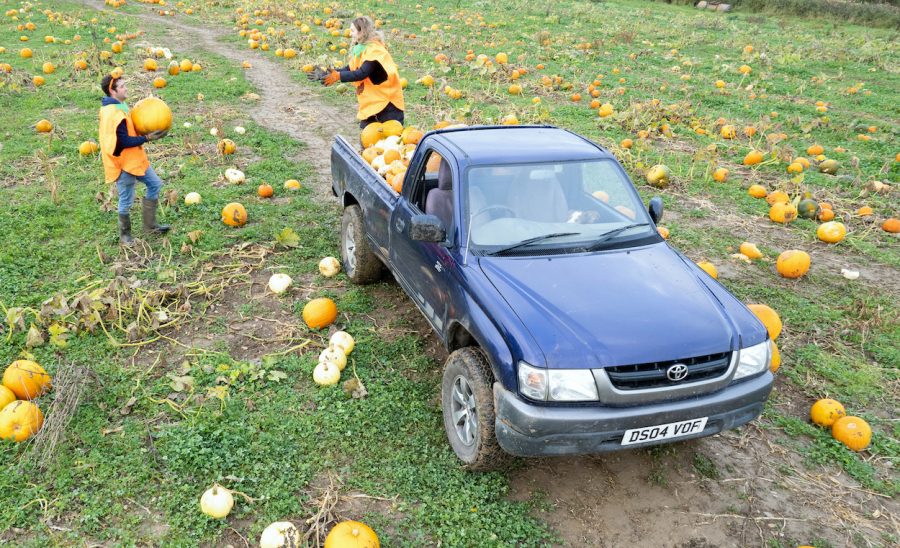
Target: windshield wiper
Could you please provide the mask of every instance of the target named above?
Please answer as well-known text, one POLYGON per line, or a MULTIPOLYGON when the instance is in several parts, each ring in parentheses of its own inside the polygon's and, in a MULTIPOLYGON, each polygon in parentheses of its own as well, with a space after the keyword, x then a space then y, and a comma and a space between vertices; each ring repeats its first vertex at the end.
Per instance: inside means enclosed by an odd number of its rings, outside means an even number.
POLYGON ((609 231, 603 234, 589 246, 584 249, 587 251, 595 251, 601 248, 605 242, 623 231, 638 227, 649 226, 649 223, 633 223, 609 231))
POLYGON ((487 255, 499 255, 513 250, 522 247, 553 238, 558 237, 582 234, 579 232, 573 232, 559 232, 547 234, 526 239, 515 244, 496 250, 487 253, 487 255))

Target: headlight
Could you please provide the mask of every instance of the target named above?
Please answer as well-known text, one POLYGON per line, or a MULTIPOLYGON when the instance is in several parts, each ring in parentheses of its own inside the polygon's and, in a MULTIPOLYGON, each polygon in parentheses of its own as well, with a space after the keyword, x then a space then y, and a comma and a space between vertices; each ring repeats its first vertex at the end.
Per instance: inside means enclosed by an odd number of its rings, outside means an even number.
POLYGON ((750 347, 741 349, 738 367, 734 378, 735 380, 758 374, 770 368, 771 356, 770 341, 768 338, 766 341, 750 347))
POLYGON ((587 369, 580 369, 578 370, 549 370, 550 399, 554 401, 594 401, 598 400, 598 393, 596 383, 593 375, 591 371, 587 369))
POLYGON ((588 369, 570 370, 546 369, 534 367, 520 361, 518 370, 519 390, 521 394, 533 400, 546 401, 595 401, 599 400, 596 384, 592 372, 588 369))

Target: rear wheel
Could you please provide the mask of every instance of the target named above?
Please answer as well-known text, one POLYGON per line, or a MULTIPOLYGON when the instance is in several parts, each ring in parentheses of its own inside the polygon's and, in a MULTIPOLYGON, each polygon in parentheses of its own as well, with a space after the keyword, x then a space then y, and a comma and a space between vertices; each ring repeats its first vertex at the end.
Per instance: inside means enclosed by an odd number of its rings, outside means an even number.
POLYGON ((487 359, 478 347, 466 347, 455 351, 448 358, 445 366, 442 385, 442 409, 445 429, 450 445, 468 470, 484 471, 502 469, 509 463, 512 457, 503 451, 496 440, 494 425, 495 418, 492 385, 493 375, 487 359))
POLYGON ((381 275, 383 265, 370 248, 366 234, 362 211, 358 205, 354 204, 345 208, 342 219, 341 240, 341 254, 344 271, 352 282, 358 284, 367 284, 378 280, 381 275))

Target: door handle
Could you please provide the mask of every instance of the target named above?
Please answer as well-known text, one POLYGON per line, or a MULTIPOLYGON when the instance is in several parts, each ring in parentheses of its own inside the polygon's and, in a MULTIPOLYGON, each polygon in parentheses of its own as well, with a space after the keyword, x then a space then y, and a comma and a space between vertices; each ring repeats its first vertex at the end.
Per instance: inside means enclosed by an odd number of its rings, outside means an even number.
POLYGON ((405 227, 405 223, 406 222, 401 219, 397 219, 395 222, 395 227, 398 232, 402 233, 405 227))

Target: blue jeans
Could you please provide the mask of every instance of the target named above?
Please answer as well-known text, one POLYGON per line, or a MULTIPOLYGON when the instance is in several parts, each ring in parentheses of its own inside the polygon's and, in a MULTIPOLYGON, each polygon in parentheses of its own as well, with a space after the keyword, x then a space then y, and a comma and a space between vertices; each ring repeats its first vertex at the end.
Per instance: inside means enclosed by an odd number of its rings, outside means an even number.
POLYGON ((145 184, 146 188, 146 199, 157 200, 161 189, 163 182, 156 174, 152 167, 148 167, 144 176, 136 176, 126 172, 122 171, 116 182, 119 196, 118 209, 118 213, 123 215, 128 214, 134 200, 136 181, 139 180, 145 184))

